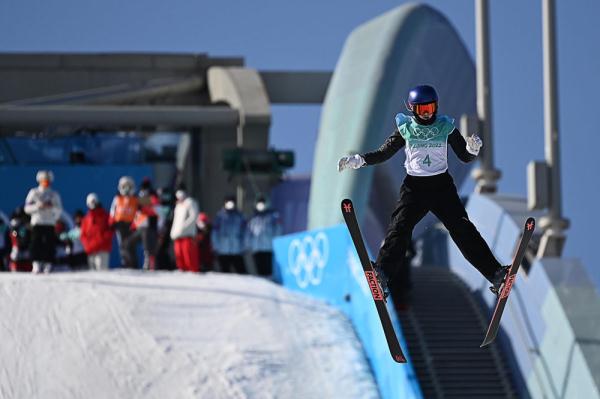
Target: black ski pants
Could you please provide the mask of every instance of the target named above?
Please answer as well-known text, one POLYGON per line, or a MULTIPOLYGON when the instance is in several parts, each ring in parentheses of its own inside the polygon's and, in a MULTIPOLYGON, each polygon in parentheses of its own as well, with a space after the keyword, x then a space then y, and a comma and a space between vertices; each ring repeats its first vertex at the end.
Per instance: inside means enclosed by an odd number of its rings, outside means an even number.
POLYGON ((381 265, 387 277, 394 283, 394 277, 405 259, 405 254, 410 242, 413 230, 416 224, 430 211, 444 224, 453 240, 465 258, 489 281, 500 266, 487 244, 468 217, 465 209, 459 197, 450 173, 446 172, 438 175, 423 177, 407 176, 400 190, 400 197, 388 227, 384 243, 380 249, 376 263, 381 265))

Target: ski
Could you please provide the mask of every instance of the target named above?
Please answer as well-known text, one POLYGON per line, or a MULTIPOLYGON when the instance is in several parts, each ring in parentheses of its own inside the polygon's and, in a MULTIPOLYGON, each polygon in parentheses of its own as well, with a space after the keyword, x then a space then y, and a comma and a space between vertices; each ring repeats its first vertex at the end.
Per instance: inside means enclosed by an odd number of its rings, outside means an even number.
POLYGON ((525 223, 523 235, 522 236, 512 263, 507 274, 506 279, 500 290, 500 294, 497 301, 496 306, 489 324, 487 332, 483 342, 480 347, 483 347, 491 343, 495 338, 499 328, 502 315, 515 280, 529 242, 533 234, 535 227, 535 219, 530 217, 525 223))
POLYGON ((372 294, 392 358, 399 363, 406 363, 407 361, 403 353, 387 310, 385 298, 368 255, 360 230, 352 201, 348 199, 344 199, 341 203, 341 208, 343 216, 363 268, 367 282, 372 294))

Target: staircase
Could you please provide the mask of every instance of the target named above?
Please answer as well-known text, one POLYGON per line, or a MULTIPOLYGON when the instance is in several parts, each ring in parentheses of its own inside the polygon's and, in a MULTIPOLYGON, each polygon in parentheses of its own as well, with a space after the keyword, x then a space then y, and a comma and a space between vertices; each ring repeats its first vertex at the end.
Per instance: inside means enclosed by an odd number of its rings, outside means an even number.
POLYGON ((497 342, 483 348, 479 347, 486 332, 488 317, 464 283, 448 269, 439 267, 421 267, 412 269, 413 292, 411 305, 408 310, 398 310, 410 357, 425 398, 513 398, 517 396, 511 381, 511 376, 497 342))

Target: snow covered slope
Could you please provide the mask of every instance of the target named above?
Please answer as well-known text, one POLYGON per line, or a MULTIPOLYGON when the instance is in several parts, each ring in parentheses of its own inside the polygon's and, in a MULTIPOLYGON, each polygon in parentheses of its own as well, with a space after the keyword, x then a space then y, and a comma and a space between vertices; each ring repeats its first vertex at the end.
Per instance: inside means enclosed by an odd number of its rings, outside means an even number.
POLYGON ((37 276, 26 274, 1 274, 0 280, 0 398, 204 398, 208 399, 265 398, 377 398, 378 392, 359 343, 349 322, 340 312, 316 300, 293 293, 265 280, 247 276, 213 274, 151 273, 117 271, 102 273, 69 273, 37 276))

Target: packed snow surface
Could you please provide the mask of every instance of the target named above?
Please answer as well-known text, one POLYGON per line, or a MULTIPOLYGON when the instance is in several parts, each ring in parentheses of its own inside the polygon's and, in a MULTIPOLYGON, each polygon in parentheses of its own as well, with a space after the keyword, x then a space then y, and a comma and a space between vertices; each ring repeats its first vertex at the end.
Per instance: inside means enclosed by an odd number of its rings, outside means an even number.
POLYGON ((112 272, 62 273, 46 275, 0 274, 0 398, 195 398, 218 399, 269 398, 378 398, 378 392, 361 347, 349 321, 343 314, 321 302, 287 290, 269 281, 255 277, 210 273, 201 275, 184 273, 116 271, 112 272))

